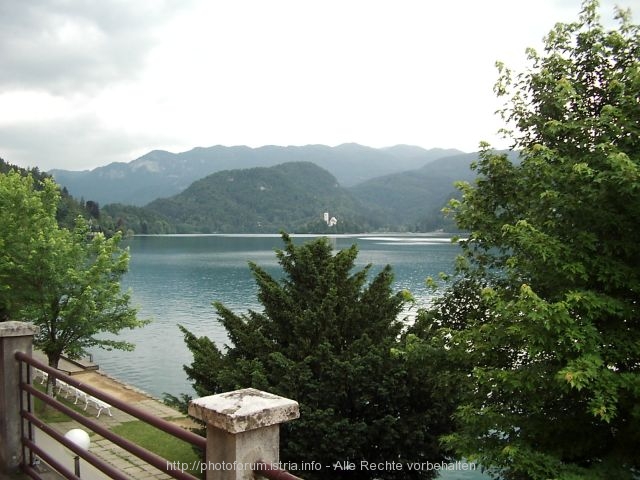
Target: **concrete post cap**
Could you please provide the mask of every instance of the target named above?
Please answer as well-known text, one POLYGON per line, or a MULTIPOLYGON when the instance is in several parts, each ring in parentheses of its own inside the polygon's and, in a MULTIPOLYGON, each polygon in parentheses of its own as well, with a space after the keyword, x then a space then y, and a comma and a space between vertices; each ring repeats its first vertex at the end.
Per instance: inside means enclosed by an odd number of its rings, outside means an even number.
POLYGON ((32 336, 39 332, 39 328, 31 323, 15 321, 6 321, 4 322, 0 322, 0 338, 5 337, 32 336))
POLYGON ((190 402, 188 409, 190 415, 226 432, 234 434, 282 423, 295 419, 299 417, 299 406, 296 401, 251 388, 248 388, 200 398, 190 402))

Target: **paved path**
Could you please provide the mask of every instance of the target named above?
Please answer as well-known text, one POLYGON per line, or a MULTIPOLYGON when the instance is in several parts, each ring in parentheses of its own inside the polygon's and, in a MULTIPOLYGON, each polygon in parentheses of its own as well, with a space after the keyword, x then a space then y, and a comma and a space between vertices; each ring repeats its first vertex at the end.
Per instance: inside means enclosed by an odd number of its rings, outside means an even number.
MULTIPOLYGON (((184 426, 191 425, 190 420, 181 413, 149 395, 135 388, 125 384, 99 371, 90 370, 74 373, 73 378, 97 388, 154 415, 174 422, 184 426)), ((110 441, 95 433, 89 431, 91 438, 90 452, 101 458, 129 476, 134 480, 163 480, 171 477, 146 463, 110 441)), ((36 429, 36 443, 44 447, 55 456, 55 458, 73 470, 73 457, 67 452, 63 446, 41 431, 36 429)), ((138 419, 111 406, 111 416, 104 410, 100 413, 99 417, 94 419, 108 428, 138 419)), ((81 478, 89 480, 103 480, 109 478, 81 459, 81 478)), ((50 423, 51 427, 63 434, 73 428, 88 429, 77 422, 71 421, 50 423)), ((97 411, 90 404, 87 410, 97 415, 97 411)))

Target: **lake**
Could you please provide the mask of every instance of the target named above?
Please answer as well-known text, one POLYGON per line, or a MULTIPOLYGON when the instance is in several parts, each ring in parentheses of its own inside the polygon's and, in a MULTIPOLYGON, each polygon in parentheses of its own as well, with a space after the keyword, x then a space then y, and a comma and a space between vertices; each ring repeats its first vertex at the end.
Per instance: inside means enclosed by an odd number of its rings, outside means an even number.
MULTIPOLYGON (((253 261, 277 277, 281 271, 274 250, 284 246, 278 235, 168 235, 164 236, 136 236, 126 241, 131 253, 130 269, 123 281, 123 287, 132 289, 132 304, 139 308, 139 317, 151 319, 152 323, 140 329, 123 331, 120 335, 137 346, 134 352, 108 351, 97 349, 92 351, 94 362, 111 375, 159 397, 165 392, 175 395, 193 392, 181 367, 192 359, 177 325, 182 325, 197 335, 207 335, 222 347, 227 341, 226 333, 217 320, 212 301, 220 301, 235 311, 260 310, 261 306, 256 298, 257 288, 246 262, 253 261)), ((389 263, 393 268, 396 290, 408 289, 420 304, 427 304, 431 294, 425 283, 426 277, 452 271, 455 257, 459 252, 459 247, 451 243, 450 238, 444 235, 360 236, 343 235, 331 237, 331 242, 336 250, 356 244, 360 248, 356 264, 360 267, 370 263, 374 274, 389 263)), ((296 243, 308 242, 313 236, 302 235, 293 237, 296 243)))

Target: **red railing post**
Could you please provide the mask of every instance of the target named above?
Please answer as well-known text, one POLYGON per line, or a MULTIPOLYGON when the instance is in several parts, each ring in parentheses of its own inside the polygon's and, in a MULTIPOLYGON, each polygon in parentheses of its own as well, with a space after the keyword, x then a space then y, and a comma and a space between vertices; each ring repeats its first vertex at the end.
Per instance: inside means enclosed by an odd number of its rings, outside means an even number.
POLYGON ((206 473, 205 480, 245 480, 254 479, 254 470, 259 463, 274 464, 279 463, 279 424, 299 418, 299 406, 296 401, 250 388, 194 399, 189 406, 189 414, 205 422, 207 427, 206 461, 201 467, 206 473))
POLYGON ((15 358, 16 352, 23 352, 30 356, 32 352, 33 336, 39 331, 32 324, 13 321, 0 322, 0 473, 11 474, 18 471, 23 460, 21 404, 21 392, 20 388, 21 376, 20 362, 15 358))

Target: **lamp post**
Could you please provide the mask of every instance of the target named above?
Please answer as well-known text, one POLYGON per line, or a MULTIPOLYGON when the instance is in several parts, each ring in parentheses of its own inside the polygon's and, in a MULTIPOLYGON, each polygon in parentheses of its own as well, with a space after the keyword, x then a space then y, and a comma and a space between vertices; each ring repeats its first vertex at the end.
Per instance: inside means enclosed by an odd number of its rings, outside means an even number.
MULTIPOLYGON (((81 429, 76 428, 68 431, 64 436, 73 443, 77 446, 83 450, 88 450, 90 445, 90 438, 87 432, 81 429)), ((75 475, 80 478, 80 457, 73 452, 69 452, 74 455, 74 463, 75 475)))

